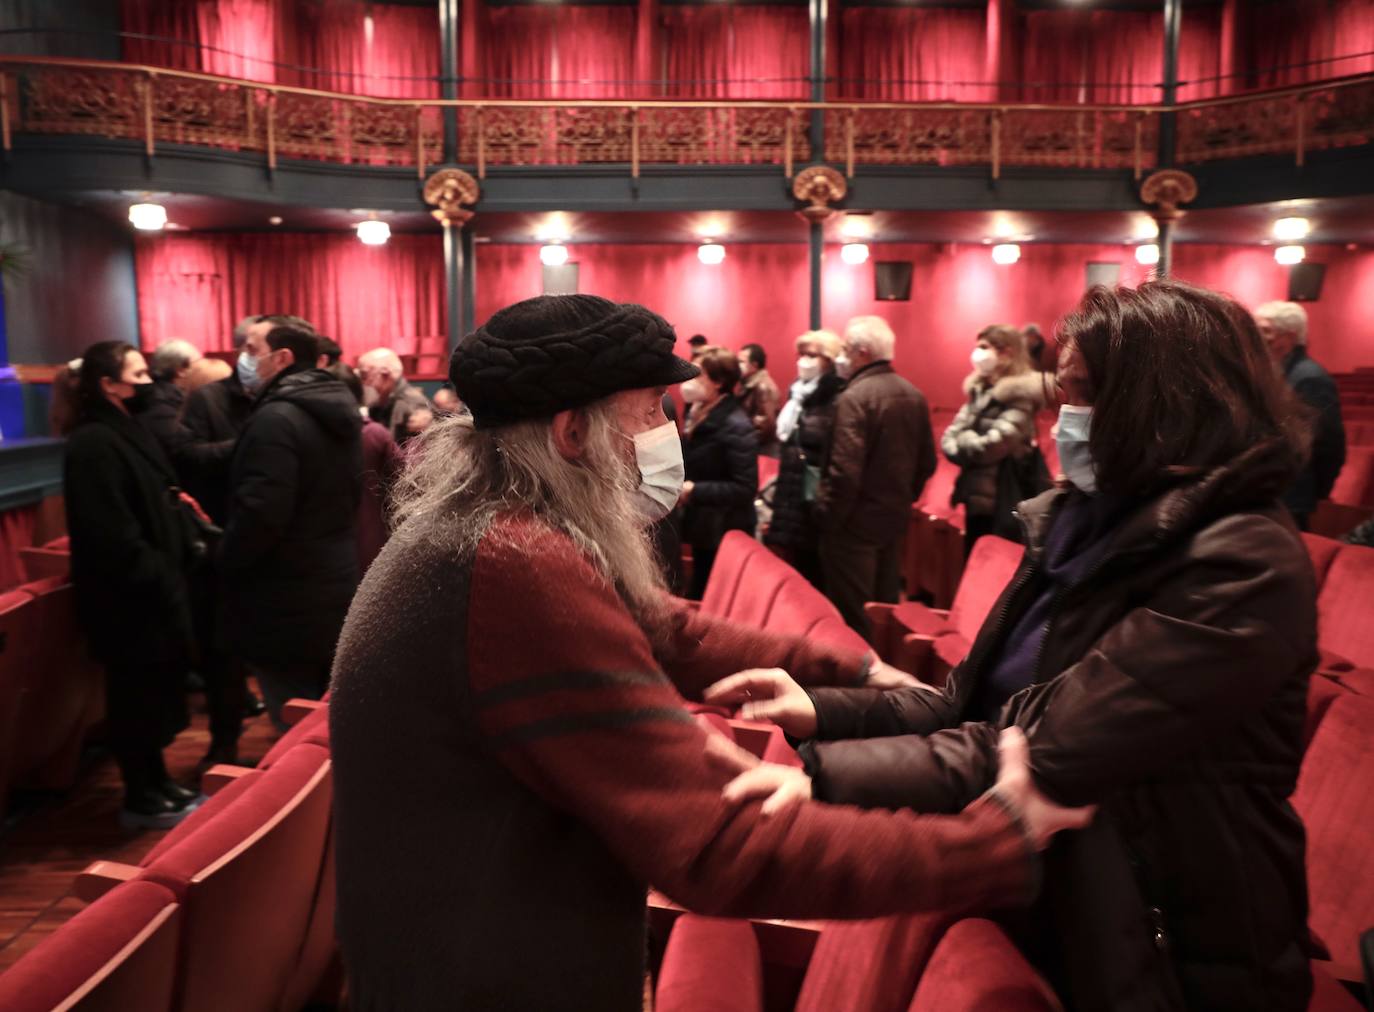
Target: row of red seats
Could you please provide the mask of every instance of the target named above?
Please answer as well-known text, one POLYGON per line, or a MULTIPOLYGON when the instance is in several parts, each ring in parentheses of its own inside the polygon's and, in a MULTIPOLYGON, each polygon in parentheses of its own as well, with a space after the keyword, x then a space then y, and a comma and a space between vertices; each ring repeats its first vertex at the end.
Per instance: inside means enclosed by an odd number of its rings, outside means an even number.
MULTIPOLYGON (((977 919, 954 923, 939 914, 830 924, 731 921, 685 915, 659 896, 652 903, 661 928, 675 920, 658 982, 658 1012, 728 1009, 867 1010, 1010 1008, 1032 1010, 1059 1008, 1055 997, 995 925, 977 919)), ((1309 744, 1293 801, 1307 826, 1311 930, 1328 958, 1314 963, 1315 990, 1310 1009, 1335 1012, 1360 1008, 1339 980, 1360 982, 1358 939, 1374 922, 1374 829, 1367 817, 1367 798, 1374 793, 1374 751, 1367 747, 1374 719, 1374 634, 1361 616, 1374 596, 1374 552, 1309 535, 1305 538, 1318 580, 1322 671, 1314 677, 1309 706, 1309 744)), ((876 633, 918 638, 930 663, 957 664, 1019 562, 1020 547, 995 538, 981 540, 948 613, 915 605, 869 606, 876 633), (900 619, 914 614, 913 629, 900 619)), ((730 617, 745 621, 762 612, 774 628, 786 628, 780 615, 765 604, 789 578, 790 568, 747 539, 733 536, 721 550, 722 585, 714 572, 704 600, 727 601, 730 617)), ((700 717, 747 749, 772 761, 797 762, 777 728, 715 716, 700 717)))
POLYGON ((0 976, 0 1007, 10 1012, 45 1012, 56 1009, 224 1012, 298 1010, 317 997, 337 1003, 340 989, 333 926, 335 902, 331 824, 332 786, 326 708, 320 704, 298 703, 307 713, 253 770, 219 766, 206 774, 205 787, 212 796, 157 844, 137 866, 97 861, 78 876, 74 892, 91 904, 0 976))

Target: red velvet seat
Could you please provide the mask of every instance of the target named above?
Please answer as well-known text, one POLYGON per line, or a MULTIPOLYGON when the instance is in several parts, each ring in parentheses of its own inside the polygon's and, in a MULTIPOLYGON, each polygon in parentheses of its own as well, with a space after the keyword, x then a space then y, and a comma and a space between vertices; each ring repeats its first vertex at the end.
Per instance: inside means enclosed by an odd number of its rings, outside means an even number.
POLYGON ((58 1008, 93 1012, 163 1012, 172 1008, 181 909, 172 893, 155 883, 131 882, 118 886, 85 908, 0 976, 0 1007, 8 1012, 49 1012, 58 1008))
POLYGON ((64 548, 58 549, 44 547, 23 547, 17 551, 26 580, 32 581, 53 577, 68 578, 70 573, 70 551, 64 548))
POLYGON ((758 941, 750 921, 707 917, 686 913, 678 917, 673 927, 661 964, 654 1005, 656 1012, 761 1012, 764 1006, 763 973, 758 941))
POLYGON ((1374 820, 1370 817, 1374 786, 1374 698, 1345 692, 1332 702, 1305 755, 1293 801, 1307 828, 1307 862, 1311 928, 1327 947, 1336 965, 1352 968, 1358 966, 1358 935, 1374 925, 1374 820))
POLYGON ((775 480, 779 472, 781 461, 777 458, 760 455, 757 459, 759 488, 761 489, 771 481, 775 480))
POLYGON ((1323 650, 1346 659, 1361 667, 1374 668, 1374 625, 1370 604, 1374 599, 1374 548, 1342 545, 1329 567, 1318 598, 1318 642, 1323 650))
POLYGON ((1313 967, 1313 990, 1307 1012, 1364 1012, 1365 1007, 1346 990, 1340 983, 1321 967, 1313 967))
POLYGON ((1334 539, 1304 532, 1301 536, 1312 563, 1319 593, 1331 565, 1342 546, 1340 542, 1334 539))
POLYGON ((141 870, 98 864, 83 874, 78 890, 93 891, 104 880, 131 876, 165 886, 184 903, 184 922, 176 998, 177 1008, 201 1010, 276 1009, 291 984, 309 933, 325 865, 332 793, 328 753, 317 745, 302 743, 264 772, 245 774, 254 781, 157 851, 141 870))
POLYGON ((1374 446, 1348 446, 1345 463, 1330 494, 1331 501, 1345 505, 1374 507, 1374 446))
POLYGON ((948 930, 932 955, 909 1007, 910 1012, 1057 1012, 1063 1008, 1052 991, 996 924, 984 919, 967 919, 957 923, 948 930))
POLYGON ((902 1012, 906 1009, 926 964, 951 918, 948 914, 936 913, 893 917, 862 921, 827 923, 815 945, 794 1012, 902 1012))
POLYGON ((764 550, 763 546, 743 532, 732 531, 727 533, 721 542, 701 600, 701 610, 719 616, 728 616, 748 562, 764 550))
POLYGON ((13 775, 21 706, 30 669, 34 643, 31 626, 32 621, 33 597, 17 590, 0 594, 0 814, 4 809, 4 803, 13 775))
POLYGON ((1304 727, 1304 742, 1305 746, 1310 744, 1321 722, 1333 702, 1347 691, 1338 680, 1318 672, 1312 675, 1309 684, 1306 708, 1306 717, 1304 727))
POLYGON ((330 744, 327 705, 313 710, 291 727, 271 748, 257 764, 257 769, 267 770, 298 744, 308 743, 317 745, 327 750, 330 744))

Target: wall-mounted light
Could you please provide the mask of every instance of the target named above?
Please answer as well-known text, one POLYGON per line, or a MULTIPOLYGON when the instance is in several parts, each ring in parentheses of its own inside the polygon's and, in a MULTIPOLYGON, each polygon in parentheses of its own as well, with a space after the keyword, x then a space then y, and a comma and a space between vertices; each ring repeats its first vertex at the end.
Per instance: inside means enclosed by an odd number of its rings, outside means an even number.
POLYGON ((699 246, 697 253, 700 262, 707 265, 719 265, 725 258, 725 247, 719 243, 709 242, 699 246))
POLYGON ((992 246, 992 260, 999 265, 1009 265, 1018 262, 1020 258, 1020 246, 1016 244, 1005 243, 992 246))
POLYGON ((559 244, 549 244, 541 247, 539 256, 542 264, 551 267, 557 267, 566 264, 569 258, 569 251, 566 246, 559 244))
POLYGON ((846 215, 841 224, 841 232, 844 237, 852 239, 866 239, 872 235, 872 221, 870 215, 851 214, 846 215))
POLYGON ((1276 262, 1281 265, 1289 266, 1302 263, 1305 258, 1305 248, 1301 245, 1284 245, 1276 248, 1274 254, 1276 262))
POLYGON ((160 231, 165 227, 168 219, 166 208, 160 204, 152 203, 139 203, 130 206, 128 216, 130 221, 136 229, 148 231, 160 231))
POLYGON ((1310 220, 1303 217, 1286 217, 1275 221, 1272 229, 1274 237, 1281 241, 1293 242, 1305 238, 1310 230, 1310 220))
POLYGON ((1157 264, 1160 259, 1160 252, 1158 244, 1144 244, 1136 247, 1135 252, 1135 258, 1138 263, 1145 266, 1152 266, 1157 264))
POLYGON ((840 253, 842 261, 849 265, 861 265, 869 259, 869 247, 863 243, 847 243, 842 246, 840 253))
POLYGON ((374 218, 370 218, 356 224, 357 237, 362 243, 372 246, 384 245, 390 238, 391 231, 388 223, 374 218))

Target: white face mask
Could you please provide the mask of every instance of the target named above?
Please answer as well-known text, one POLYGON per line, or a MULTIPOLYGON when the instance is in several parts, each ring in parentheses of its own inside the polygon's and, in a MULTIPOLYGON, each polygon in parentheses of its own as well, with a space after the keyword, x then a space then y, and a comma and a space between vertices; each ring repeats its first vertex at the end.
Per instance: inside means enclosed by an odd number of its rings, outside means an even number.
POLYGON ((853 369, 852 362, 846 354, 842 354, 835 359, 835 368, 838 375, 843 379, 848 379, 852 375, 853 369))
POLYGON ((1061 405, 1056 435, 1061 470, 1071 483, 1085 493, 1094 493, 1097 489, 1096 472, 1089 446, 1092 411, 1091 406, 1061 405))
POLYGON ((697 403, 706 401, 710 394, 708 387, 701 377, 696 377, 685 382, 681 386, 680 391, 684 401, 688 403, 697 403))
POLYGON ((636 503, 645 519, 651 523, 656 523, 670 513, 680 497, 685 475, 681 443, 676 427, 671 421, 660 426, 637 434, 633 438, 641 483, 636 492, 636 503))
POLYGON ((989 348, 975 348, 970 357, 971 364, 980 376, 987 377, 996 369, 998 358, 998 353, 989 348))
POLYGON ((820 360, 815 356, 803 356, 797 360, 797 370, 798 378, 803 381, 809 381, 819 377, 821 370, 820 360))

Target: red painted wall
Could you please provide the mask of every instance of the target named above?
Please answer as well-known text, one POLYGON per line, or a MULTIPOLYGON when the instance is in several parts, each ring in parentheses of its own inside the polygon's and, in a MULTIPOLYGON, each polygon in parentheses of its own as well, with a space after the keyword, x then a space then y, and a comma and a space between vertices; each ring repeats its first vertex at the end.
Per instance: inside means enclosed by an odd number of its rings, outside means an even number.
MULTIPOLYGON (((1132 250, 1118 245, 1025 244, 1018 264, 998 266, 985 246, 873 244, 868 264, 852 267, 841 263, 838 247, 827 247, 823 280, 824 325, 839 331, 850 316, 872 312, 887 318, 898 335, 896 366, 938 406, 955 406, 976 332, 990 323, 1039 323, 1047 333, 1083 292, 1085 263, 1093 261, 1121 262, 1123 283, 1145 281, 1149 270, 1135 263, 1132 250), (876 302, 873 298, 873 260, 911 260, 915 265, 911 302, 876 302)), ((699 263, 694 246, 666 245, 573 246, 573 259, 580 264, 579 290, 623 301, 641 301, 673 322, 682 340, 697 332, 733 348, 755 340, 769 351, 771 372, 781 384, 794 378, 792 340, 808 325, 807 248, 799 244, 728 245, 725 263, 714 267, 699 263)), ((1309 257, 1329 265, 1321 301, 1309 304, 1311 353, 1334 371, 1374 364, 1374 316, 1367 303, 1374 290, 1374 251, 1312 246, 1309 257)), ((1176 246, 1175 274, 1183 280, 1229 292, 1246 306, 1286 297, 1287 273, 1266 248, 1207 245, 1176 246)), ((541 292, 541 272, 537 246, 481 246, 477 247, 478 322, 502 306, 541 292)))

